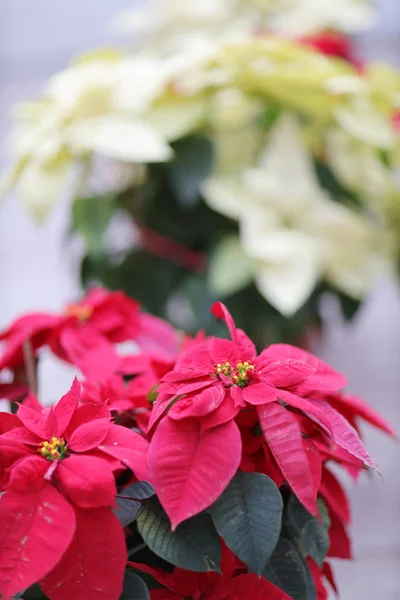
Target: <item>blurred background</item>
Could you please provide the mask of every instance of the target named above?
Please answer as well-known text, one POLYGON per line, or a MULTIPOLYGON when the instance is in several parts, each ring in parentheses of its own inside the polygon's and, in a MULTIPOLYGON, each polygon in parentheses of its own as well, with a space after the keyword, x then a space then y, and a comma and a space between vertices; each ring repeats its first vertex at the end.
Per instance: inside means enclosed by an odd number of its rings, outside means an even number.
MULTIPOLYGON (((69 0, 63 3, 41 0, 33 6, 31 0, 2 0, 0 10, 0 169, 4 168, 9 160, 5 141, 11 127, 9 109, 13 103, 37 95, 49 76, 65 65, 74 53, 116 41, 109 29, 110 20, 119 10, 141 4, 145 1, 69 0)), ((79 279, 75 253, 80 248, 66 247, 65 238, 68 213, 67 202, 60 203, 43 225, 36 224, 21 205, 10 198, 0 207, 0 327, 22 312, 37 309, 57 309, 79 292, 79 279)), ((400 505, 400 446, 376 431, 365 430, 366 444, 379 466, 382 477, 363 477, 356 488, 351 490, 356 563, 337 563, 337 573, 342 600, 369 599, 396 600, 400 599, 400 543, 399 539, 400 505)), ((352 325, 344 325, 334 302, 323 306, 327 329, 319 353, 349 377, 351 390, 366 399, 388 419, 396 431, 400 432, 400 291, 391 280, 380 280, 352 325)), ((374 30, 357 38, 356 43, 361 57, 386 61, 400 67, 400 0, 378 0, 378 22, 374 30)), ((46 384, 43 388, 45 402, 51 402, 71 376, 65 369, 54 365, 46 371, 46 384)))

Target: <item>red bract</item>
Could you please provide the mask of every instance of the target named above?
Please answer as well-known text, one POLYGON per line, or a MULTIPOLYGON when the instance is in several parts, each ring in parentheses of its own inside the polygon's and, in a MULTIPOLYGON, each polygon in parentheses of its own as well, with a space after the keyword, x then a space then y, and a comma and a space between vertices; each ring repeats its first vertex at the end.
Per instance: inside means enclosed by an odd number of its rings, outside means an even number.
POLYGON ((357 68, 361 68, 362 64, 359 59, 355 56, 354 46, 351 40, 346 36, 337 32, 325 32, 323 33, 302 38, 298 41, 305 45, 313 48, 326 55, 341 58, 352 64, 357 68))
POLYGON ((119 415, 118 422, 131 428, 135 427, 144 433, 147 429, 150 413, 150 405, 147 397, 149 392, 157 383, 158 379, 150 372, 138 376, 126 385, 121 375, 113 375, 103 382, 98 382, 86 381, 82 383, 83 387, 81 399, 82 403, 106 404, 109 410, 119 415))
MULTIPOLYGON (((85 537, 84 553, 91 555, 94 569, 99 550, 95 536, 86 537, 93 515, 97 515, 96 527, 101 530, 107 526, 109 532, 116 532, 115 518, 110 512, 115 503, 115 475, 129 467, 140 479, 147 479, 147 467, 146 463, 147 443, 140 435, 111 423, 109 410, 103 405, 87 404, 79 407, 80 384, 75 380, 70 391, 51 410, 41 411, 21 405, 16 416, 0 412, 0 489, 6 490, 0 499, 0 521, 5 525, 0 532, 0 591, 5 600, 48 574, 59 562, 71 543, 76 544, 85 537)), ((109 588, 116 590, 115 594, 103 594, 102 598, 117 599, 122 583, 123 561, 117 560, 117 568, 110 573, 109 588)), ((115 544, 116 556, 126 556, 123 535, 118 533, 107 540, 107 544, 115 544)), ((65 578, 66 574, 59 563, 56 577, 65 578)), ((86 595, 79 592, 79 599, 91 598, 89 588, 86 595)), ((70 559, 64 564, 70 569, 70 559)), ((53 593, 50 599, 61 597, 53 593)), ((75 581, 79 591, 79 577, 75 581)))
POLYGON ((121 360, 113 345, 128 340, 134 339, 139 329, 138 318, 138 304, 119 292, 110 293, 100 288, 94 288, 82 301, 67 306, 64 315, 53 315, 40 313, 28 315, 16 320, 0 337, 4 344, 4 352, 0 362, 0 370, 7 367, 13 370, 24 365, 24 345, 29 344, 30 351, 34 353, 43 346, 49 346, 53 353, 64 361, 74 364, 87 377, 96 380, 102 380, 112 374, 119 368, 121 360))
POLYGON ((197 573, 177 568, 170 573, 141 564, 128 562, 134 568, 150 575, 164 587, 150 592, 151 600, 250 600, 290 600, 289 596, 270 582, 253 574, 237 574, 235 570, 236 562, 235 556, 224 545, 221 566, 221 573, 197 573))
POLYGON ((325 399, 325 394, 334 393, 346 384, 347 380, 321 360, 304 351, 285 344, 272 345, 257 356, 254 345, 242 331, 236 329, 231 315, 221 303, 216 303, 212 310, 215 316, 226 320, 232 340, 211 338, 181 354, 173 370, 164 376, 158 389, 159 395, 152 412, 149 425, 150 431, 155 430, 149 453, 149 467, 158 495, 174 526, 183 520, 205 509, 222 493, 239 464, 250 471, 252 461, 256 461, 260 469, 259 441, 255 440, 254 457, 248 449, 250 439, 262 435, 269 452, 264 451, 265 473, 270 474, 277 483, 281 480, 279 472, 307 509, 317 515, 316 499, 321 479, 322 456, 312 441, 306 442, 303 434, 308 423, 319 432, 322 445, 328 447, 338 445, 370 467, 374 465, 356 432, 347 422, 325 399), (238 428, 247 435, 244 462, 238 428))

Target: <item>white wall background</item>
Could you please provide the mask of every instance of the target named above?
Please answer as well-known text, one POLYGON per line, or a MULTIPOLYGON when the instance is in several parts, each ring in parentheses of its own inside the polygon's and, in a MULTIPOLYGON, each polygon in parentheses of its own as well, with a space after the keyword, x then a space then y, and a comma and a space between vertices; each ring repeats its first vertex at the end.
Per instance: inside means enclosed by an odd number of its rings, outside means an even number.
MULTIPOLYGON (((65 64, 74 52, 113 41, 107 26, 111 16, 117 11, 134 3, 127 0, 69 0, 65 2, 54 0, 0 0, 0 168, 7 164, 6 135, 10 128, 9 107, 16 101, 28 98, 38 93, 47 77, 65 64)), ((399 446, 370 429, 367 433, 367 443, 378 463, 384 478, 364 479, 352 493, 356 563, 339 565, 337 571, 343 600, 400 600, 400 457, 399 446)), ((35 309, 57 309, 78 292, 79 288, 74 262, 65 250, 64 232, 67 226, 68 206, 60 204, 45 225, 39 227, 33 223, 15 199, 11 198, 0 207, 0 327, 23 311, 35 309)), ((400 295, 396 286, 390 282, 381 282, 354 326, 346 329, 333 317, 324 343, 323 354, 350 377, 352 390, 365 397, 391 420, 393 426, 400 432, 400 295)), ((378 26, 373 32, 359 39, 359 46, 365 56, 388 60, 400 66, 400 0, 380 0, 380 17, 378 26)), ((46 380, 45 396, 48 401, 66 386, 71 374, 59 369, 51 371, 46 380)))

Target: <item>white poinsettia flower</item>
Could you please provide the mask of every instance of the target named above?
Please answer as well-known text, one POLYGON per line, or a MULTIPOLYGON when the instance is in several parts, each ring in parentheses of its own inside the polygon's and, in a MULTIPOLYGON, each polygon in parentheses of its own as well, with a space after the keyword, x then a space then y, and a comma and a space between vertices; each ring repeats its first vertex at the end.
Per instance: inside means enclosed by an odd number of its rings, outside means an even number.
POLYGON ((310 156, 303 140, 300 124, 292 115, 284 114, 277 123, 255 169, 242 169, 242 179, 234 184, 232 178, 213 176, 206 184, 203 191, 206 201, 213 209, 239 221, 240 238, 246 255, 254 261, 253 273, 255 282, 261 294, 286 317, 297 311, 309 297, 318 281, 323 278, 346 293, 357 298, 362 297, 370 287, 377 270, 379 253, 374 246, 374 230, 366 218, 331 200, 319 185, 310 156))
MULTIPOLYGON (((279 2, 269 21, 269 25, 273 30, 298 36, 312 34, 322 30, 331 29, 347 33, 358 32, 368 29, 373 25, 375 18, 375 10, 373 4, 370 0, 291 0, 279 2)), ((255 0, 259 6, 263 4, 265 0, 255 0)))
POLYGON ((371 146, 383 149, 393 149, 397 144, 396 133, 389 119, 383 114, 377 111, 374 107, 364 95, 353 98, 352 102, 348 105, 339 107, 334 110, 334 116, 337 124, 347 135, 371 146))
POLYGON ((371 207, 377 209, 384 204, 390 198, 397 188, 397 183, 392 169, 382 161, 379 148, 373 147, 356 139, 350 137, 337 127, 328 134, 326 150, 329 163, 336 176, 344 186, 360 194, 371 207))
MULTIPOLYGON (((124 162, 144 164, 171 160, 172 150, 168 143, 168 138, 155 121, 152 125, 151 111, 156 99, 161 97, 168 84, 168 79, 173 71, 171 65, 163 68, 165 61, 141 55, 130 57, 99 52, 98 54, 82 58, 49 80, 44 100, 20 106, 18 111, 19 125, 11 141, 11 149, 18 165, 18 191, 29 210, 40 219, 51 207, 65 187, 71 168, 75 162, 97 154, 124 162)), ((187 131, 176 109, 164 117, 175 121, 175 132, 178 137, 187 131)), ((187 128, 193 128, 194 117, 184 119, 187 128)), ((12 184, 15 178, 10 176, 7 185, 12 184)), ((170 131, 174 128, 174 123, 170 122, 170 131)))

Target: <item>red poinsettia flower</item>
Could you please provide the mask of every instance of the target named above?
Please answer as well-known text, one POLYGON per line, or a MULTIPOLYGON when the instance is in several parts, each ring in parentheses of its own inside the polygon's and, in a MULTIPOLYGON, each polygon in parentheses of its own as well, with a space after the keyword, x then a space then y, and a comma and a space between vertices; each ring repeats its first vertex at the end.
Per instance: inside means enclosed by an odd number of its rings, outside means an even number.
POLYGON ((360 418, 365 421, 391 436, 395 436, 396 433, 387 421, 360 398, 354 395, 346 394, 339 392, 324 395, 324 399, 352 425, 357 431, 360 418))
MULTIPOLYGON (((321 479, 322 457, 312 440, 305 439, 304 432, 307 428, 307 422, 318 431, 323 444, 328 447, 337 445, 371 467, 375 467, 356 432, 347 422, 324 398, 324 394, 333 392, 346 385, 347 380, 321 360, 302 350, 283 344, 272 345, 258 356, 251 340, 240 330, 236 329, 231 315, 221 303, 216 303, 212 310, 215 316, 225 319, 231 336, 231 340, 213 338, 182 354, 172 371, 163 377, 149 423, 150 430, 155 429, 149 452, 149 466, 160 500, 170 517, 174 527, 183 520, 207 508, 221 494, 243 460, 243 431, 257 437, 254 428, 258 424, 263 438, 264 472, 270 475, 272 470, 276 482, 285 480, 310 512, 317 514, 317 493, 321 479), (311 396, 318 393, 320 399, 311 396)), ((260 445, 256 439, 255 457, 244 448, 248 463, 255 459, 260 463, 260 445)))
POLYGON ((300 38, 300 42, 305 45, 315 49, 324 54, 330 56, 341 58, 354 65, 356 68, 361 70, 362 64, 360 60, 356 56, 354 46, 350 38, 338 32, 327 31, 320 34, 313 35, 306 37, 300 38))
POLYGON ((270 582, 253 574, 237 574, 235 570, 236 564, 236 557, 224 544, 222 553, 221 568, 221 574, 213 572, 199 573, 176 568, 170 573, 143 564, 128 562, 129 566, 150 575, 164 587, 160 589, 150 591, 151 600, 250 600, 266 600, 290 600, 289 596, 270 582))
MULTIPOLYGON (((105 405, 86 404, 79 407, 80 385, 76 379, 70 391, 53 407, 45 411, 40 411, 21 405, 16 416, 0 412, 0 489, 5 491, 0 500, 0 519, 2 526, 0 533, 0 593, 6 599, 52 572, 51 579, 61 581, 71 577, 69 584, 62 586, 62 591, 51 595, 52 600, 64 599, 75 585, 75 592, 68 597, 90 597, 80 593, 81 577, 71 578, 83 567, 79 564, 78 549, 84 562, 89 558, 96 571, 104 566, 109 577, 115 580, 107 583, 108 588, 121 586, 126 551, 121 526, 110 510, 115 504, 116 487, 115 475, 129 467, 139 479, 148 479, 146 460, 147 442, 140 435, 112 423, 109 411, 105 405), (106 556, 99 554, 98 529, 104 533, 106 546, 114 546, 115 556, 107 555, 110 565, 103 565, 106 556)), ((104 594, 105 598, 118 596, 104 594)))
POLYGON ((139 328, 138 321, 138 304, 120 292, 108 292, 100 288, 94 288, 82 301, 67 306, 64 315, 55 315, 39 313, 28 315, 16 320, 9 329, 0 334, 0 338, 4 343, 4 352, 0 362, 0 370, 6 367, 14 370, 24 365, 24 345, 29 344, 30 351, 34 353, 43 346, 48 345, 56 356, 67 362, 74 364, 86 377, 101 380, 118 370, 121 360, 113 345, 128 340, 134 339, 139 328))
POLYGON ((310 569, 312 576, 313 577, 317 595, 317 600, 328 600, 328 593, 325 586, 325 581, 330 584, 331 587, 337 596, 339 596, 339 592, 333 573, 331 566, 328 562, 324 562, 321 570, 311 557, 307 558, 307 563, 310 569))
POLYGON ((141 375, 136 376, 133 380, 126 384, 122 376, 118 375, 114 375, 102 382, 84 381, 81 398, 82 404, 87 402, 101 405, 105 403, 111 412, 119 414, 118 423, 131 428, 136 427, 144 433, 147 431, 148 423, 151 410, 151 406, 148 399, 149 391, 158 383, 158 379, 150 369, 149 371, 141 375))

